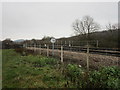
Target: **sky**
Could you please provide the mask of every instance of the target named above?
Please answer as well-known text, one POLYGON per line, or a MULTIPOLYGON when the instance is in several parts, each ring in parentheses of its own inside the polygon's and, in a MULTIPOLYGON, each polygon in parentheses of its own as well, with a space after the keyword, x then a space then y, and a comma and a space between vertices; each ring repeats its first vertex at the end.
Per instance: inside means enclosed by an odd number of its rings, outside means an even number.
POLYGON ((45 36, 52 36, 56 38, 67 37, 73 36, 74 34, 74 32, 72 28, 72 23, 77 19, 82 19, 83 16, 88 15, 94 18, 95 21, 101 25, 101 30, 103 30, 108 23, 113 23, 113 24, 118 22, 118 3, 116 2, 2 2, 2 6, 0 3, 0 10, 2 7, 2 12, 0 12, 0 16, 2 13, 2 22, 2 35, 0 35, 2 40, 6 39, 7 38, 11 38, 12 40, 23 39, 41 39, 45 36))

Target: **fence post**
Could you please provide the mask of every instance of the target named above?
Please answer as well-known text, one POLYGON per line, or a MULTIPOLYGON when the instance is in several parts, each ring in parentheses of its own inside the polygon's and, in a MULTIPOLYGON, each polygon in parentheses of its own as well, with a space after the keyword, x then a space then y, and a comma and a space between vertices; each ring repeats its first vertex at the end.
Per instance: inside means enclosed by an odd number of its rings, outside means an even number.
POLYGON ((34 44, 34 53, 36 51, 35 47, 37 46, 34 44))
POLYGON ((63 46, 61 46, 61 61, 63 64, 63 46))
POLYGON ((89 46, 87 44, 87 71, 89 71, 89 46))
POLYGON ((70 40, 69 42, 69 48, 71 45, 70 40))
POLYGON ((47 58, 49 55, 49 45, 47 45, 47 58))
POLYGON ((25 45, 25 48, 27 48, 27 42, 25 45))
POLYGON ((52 56, 54 56, 54 43, 52 43, 52 56))
POLYGON ((71 52, 71 42, 69 40, 69 49, 71 52))
POLYGON ((41 54, 41 44, 39 45, 40 51, 40 56, 41 54))

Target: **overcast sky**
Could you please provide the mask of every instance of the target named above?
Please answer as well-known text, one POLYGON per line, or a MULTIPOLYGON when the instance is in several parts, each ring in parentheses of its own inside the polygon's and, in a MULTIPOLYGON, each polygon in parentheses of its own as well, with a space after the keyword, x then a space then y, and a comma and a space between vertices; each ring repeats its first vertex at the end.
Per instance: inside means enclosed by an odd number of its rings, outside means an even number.
POLYGON ((12 40, 21 39, 40 39, 44 37, 42 36, 52 36, 56 38, 64 37, 68 37, 72 35, 74 33, 71 26, 75 19, 81 19, 83 16, 88 15, 89 15, 94 18, 95 21, 101 25, 102 29, 109 23, 107 22, 116 23, 117 23, 118 19, 118 3, 116 2, 83 2, 65 2, 41 2, 6 2, 2 3, 2 40, 6 38, 11 38, 12 40))

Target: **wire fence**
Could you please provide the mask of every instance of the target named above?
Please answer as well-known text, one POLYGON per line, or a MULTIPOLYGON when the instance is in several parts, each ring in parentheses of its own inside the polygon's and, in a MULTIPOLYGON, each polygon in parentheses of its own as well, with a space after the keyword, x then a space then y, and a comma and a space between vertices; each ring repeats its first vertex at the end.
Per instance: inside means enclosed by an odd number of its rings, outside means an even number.
POLYGON ((106 51, 103 47, 101 50, 98 48, 99 44, 98 41, 93 41, 89 42, 89 49, 87 49, 87 42, 70 41, 56 41, 56 43, 54 43, 54 47, 53 48, 53 44, 49 42, 33 43, 27 43, 23 44, 23 48, 24 47, 30 50, 34 50, 32 51, 39 53, 37 54, 46 55, 48 58, 49 56, 56 57, 62 61, 60 62, 75 63, 80 64, 85 67, 90 68, 88 67, 94 68, 102 66, 112 66, 110 65, 117 66, 115 65, 119 66, 120 64, 119 57, 113 56, 112 54, 114 54, 116 55, 117 52, 118 56, 120 55, 120 52, 116 49, 112 50, 112 52, 109 51, 112 49, 107 49, 106 51), (102 53, 104 55, 101 55, 102 53), (109 53, 113 53, 111 54, 109 53), (98 51, 100 52, 97 52, 98 51), (100 53, 101 51, 101 54, 100 53))

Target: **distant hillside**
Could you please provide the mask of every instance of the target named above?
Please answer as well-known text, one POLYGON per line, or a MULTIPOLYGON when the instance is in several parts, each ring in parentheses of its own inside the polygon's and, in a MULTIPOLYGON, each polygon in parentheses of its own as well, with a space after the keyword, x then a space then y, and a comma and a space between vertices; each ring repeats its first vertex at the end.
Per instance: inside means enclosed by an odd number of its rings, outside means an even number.
MULTIPOLYGON (((98 42, 98 47, 111 48, 118 48, 118 33, 120 30, 110 30, 106 31, 102 31, 90 33, 90 37, 89 38, 90 44, 92 47, 96 47, 97 45, 97 40, 98 42)), ((61 38, 57 39, 56 43, 54 44, 61 45, 59 44, 66 45, 67 45, 68 47, 69 43, 70 42, 72 46, 85 46, 87 44, 87 40, 86 35, 77 35, 79 36, 74 36, 66 38, 61 38)), ((52 37, 48 37, 46 38, 45 38, 41 40, 31 39, 33 40, 25 40, 24 43, 33 44, 40 44, 41 42, 41 45, 48 44, 52 45, 51 44, 50 40, 51 38, 52 37)))
POLYGON ((23 39, 17 39, 19 40, 14 40, 14 42, 22 42, 26 40, 23 39))
MULTIPOLYGON (((118 33, 120 30, 107 30, 109 31, 105 31, 95 32, 91 33, 90 36, 89 40, 92 42, 93 41, 97 41, 98 39, 99 43, 99 47, 113 48, 117 48, 118 46, 118 35, 119 37, 118 33)), ((84 35, 77 35, 79 36, 74 36, 67 38, 61 38, 57 40, 63 40, 61 41, 67 40, 65 41, 70 41, 77 42, 74 44, 78 44, 76 43, 79 42, 77 43, 87 41, 86 36, 84 35)))

